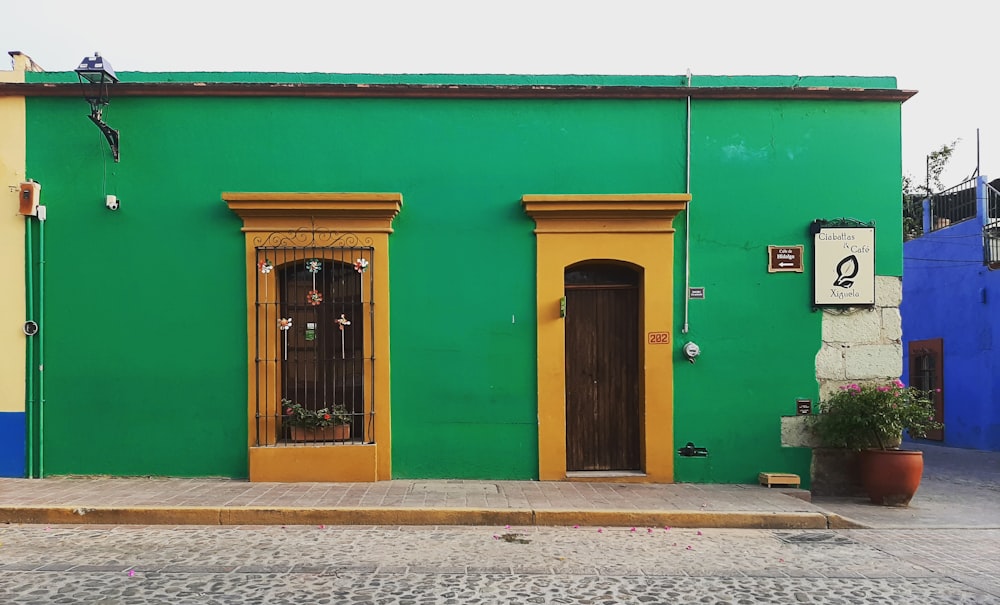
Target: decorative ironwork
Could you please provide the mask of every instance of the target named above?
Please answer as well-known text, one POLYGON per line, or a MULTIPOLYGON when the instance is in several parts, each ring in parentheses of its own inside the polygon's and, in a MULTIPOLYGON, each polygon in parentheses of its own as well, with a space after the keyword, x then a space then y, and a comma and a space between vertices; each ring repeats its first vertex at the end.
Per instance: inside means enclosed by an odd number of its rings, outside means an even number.
POLYGON ((828 228, 872 228, 876 227, 874 221, 870 222, 864 222, 856 219, 845 217, 831 219, 817 219, 812 222, 810 226, 810 235, 816 235, 821 229, 828 228))
POLYGON ((304 230, 264 234, 254 239, 255 304, 257 341, 254 353, 256 380, 256 432, 254 439, 257 446, 289 446, 320 443, 326 445, 375 442, 374 355, 374 249, 371 238, 351 233, 304 230), (280 402, 299 403, 305 411, 318 413, 322 425, 314 431, 301 431, 280 402), (342 427, 335 431, 328 424, 349 425, 349 436, 342 427))
POLYGON ((353 248, 362 247, 373 247, 374 239, 369 235, 362 236, 358 234, 323 230, 317 230, 310 228, 302 228, 294 231, 278 232, 257 236, 252 239, 255 248, 307 248, 311 247, 322 248, 349 247, 353 248))

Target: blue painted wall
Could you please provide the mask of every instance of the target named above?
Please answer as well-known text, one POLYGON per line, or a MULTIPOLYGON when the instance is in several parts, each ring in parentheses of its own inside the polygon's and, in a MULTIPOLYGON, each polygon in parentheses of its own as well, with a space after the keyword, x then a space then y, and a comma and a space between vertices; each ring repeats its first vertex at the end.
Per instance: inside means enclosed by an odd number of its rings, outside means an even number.
POLYGON ((0 412, 0 477, 25 477, 25 412, 0 412))
POLYGON ((909 384, 909 346, 910 341, 943 338, 944 404, 944 445, 959 447, 1000 451, 1000 360, 993 344, 1000 343, 1000 270, 991 270, 984 264, 982 233, 986 218, 985 176, 977 179, 978 213, 976 217, 932 232, 926 232, 929 221, 925 218, 925 234, 904 244, 903 300, 901 305, 904 353, 904 381, 909 384))

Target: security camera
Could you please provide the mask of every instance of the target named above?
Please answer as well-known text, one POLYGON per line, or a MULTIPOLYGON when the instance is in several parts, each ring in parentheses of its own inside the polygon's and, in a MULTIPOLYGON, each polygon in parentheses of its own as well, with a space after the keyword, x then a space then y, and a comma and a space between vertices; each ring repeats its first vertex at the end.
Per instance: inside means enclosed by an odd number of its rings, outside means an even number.
POLYGON ((118 210, 120 206, 120 201, 116 196, 112 195, 106 195, 106 207, 111 210, 114 211, 118 210))

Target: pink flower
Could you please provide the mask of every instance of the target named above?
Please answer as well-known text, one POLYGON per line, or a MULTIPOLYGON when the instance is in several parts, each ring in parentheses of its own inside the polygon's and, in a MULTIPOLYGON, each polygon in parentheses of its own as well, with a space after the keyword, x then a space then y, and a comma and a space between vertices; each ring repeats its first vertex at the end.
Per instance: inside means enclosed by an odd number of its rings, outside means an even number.
POLYGON ((903 382, 897 378, 893 381, 894 386, 898 388, 905 388, 905 386, 903 382))

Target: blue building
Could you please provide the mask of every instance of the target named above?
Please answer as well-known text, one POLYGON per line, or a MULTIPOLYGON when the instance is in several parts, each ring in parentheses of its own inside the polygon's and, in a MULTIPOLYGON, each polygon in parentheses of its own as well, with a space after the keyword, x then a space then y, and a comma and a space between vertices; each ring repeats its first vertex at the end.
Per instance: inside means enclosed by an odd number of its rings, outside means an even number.
POLYGON ((1000 451, 1000 345, 1000 178, 988 183, 986 176, 977 176, 955 187, 917 202, 908 214, 912 222, 911 239, 904 244, 903 298, 901 306, 904 354, 904 380, 912 386, 935 391, 937 413, 945 428, 930 434, 927 438, 949 446, 1000 451))

